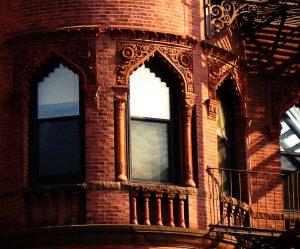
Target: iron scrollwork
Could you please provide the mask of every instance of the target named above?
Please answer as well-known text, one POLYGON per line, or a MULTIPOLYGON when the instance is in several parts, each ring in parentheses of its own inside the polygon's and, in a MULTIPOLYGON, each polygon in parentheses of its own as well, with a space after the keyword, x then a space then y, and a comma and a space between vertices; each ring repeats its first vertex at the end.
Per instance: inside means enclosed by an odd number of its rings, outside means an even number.
POLYGON ((213 1, 209 0, 206 0, 205 8, 206 22, 206 34, 208 38, 213 36, 215 33, 219 33, 225 30, 230 26, 235 19, 239 16, 244 20, 247 21, 250 19, 250 16, 254 16, 260 8, 255 4, 251 3, 247 3, 243 1, 234 1, 224 0, 219 4, 213 4, 213 1))

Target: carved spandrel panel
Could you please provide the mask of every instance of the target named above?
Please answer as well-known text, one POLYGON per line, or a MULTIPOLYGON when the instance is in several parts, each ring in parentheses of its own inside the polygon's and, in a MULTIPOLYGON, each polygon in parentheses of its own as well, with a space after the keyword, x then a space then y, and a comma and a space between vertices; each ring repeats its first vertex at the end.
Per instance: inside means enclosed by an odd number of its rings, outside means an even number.
POLYGON ((244 68, 243 64, 236 56, 229 52, 223 49, 213 45, 207 43, 203 43, 204 54, 207 54, 208 61, 209 79, 208 85, 209 91, 209 97, 215 99, 216 90, 228 76, 232 77, 236 85, 237 94, 243 98, 245 93, 245 88, 243 68, 244 68))
POLYGON ((99 30, 88 29, 84 30, 72 30, 68 31, 64 30, 56 32, 33 34, 29 35, 22 39, 13 39, 9 45, 13 47, 14 55, 13 53, 14 73, 14 91, 26 90, 26 80, 43 66, 49 58, 54 57, 58 58, 75 72, 81 75, 82 79, 84 85, 96 85, 96 65, 95 44, 95 40, 99 33, 99 30), (21 44, 19 40, 25 41, 21 44))
POLYGON ((217 59, 209 57, 208 59, 209 77, 208 87, 209 89, 209 98, 214 99, 216 99, 216 90, 232 71, 232 65, 217 59))
POLYGON ((155 53, 160 53, 170 64, 170 69, 175 71, 175 73, 179 74, 179 78, 183 78, 185 82, 185 91, 193 93, 194 91, 194 87, 192 71, 193 64, 192 59, 192 52, 190 51, 174 47, 165 46, 158 44, 139 43, 117 42, 117 77, 116 81, 117 85, 127 85, 128 83, 130 73, 140 64, 141 64, 145 61, 150 59, 150 57, 155 55, 155 53), (174 66, 177 70, 179 71, 174 70, 174 66))

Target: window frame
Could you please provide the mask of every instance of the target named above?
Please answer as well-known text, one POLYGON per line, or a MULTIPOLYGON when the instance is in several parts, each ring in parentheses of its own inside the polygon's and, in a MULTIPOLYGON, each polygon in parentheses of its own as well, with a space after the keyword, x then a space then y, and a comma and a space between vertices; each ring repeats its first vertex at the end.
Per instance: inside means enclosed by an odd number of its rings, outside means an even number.
POLYGON ((30 90, 31 94, 29 102, 29 136, 28 140, 29 150, 29 183, 32 185, 63 184, 82 182, 85 177, 84 163, 85 159, 85 154, 84 150, 85 146, 85 139, 84 132, 85 128, 84 123, 84 104, 82 86, 82 81, 80 75, 75 72, 61 61, 58 61, 53 64, 49 63, 48 67, 44 68, 30 83, 30 90), (75 173, 56 174, 44 176, 40 175, 39 156, 39 125, 44 122, 71 121, 71 120, 78 121, 79 163, 79 170, 75 173), (77 115, 53 117, 49 118, 38 118, 38 84, 52 72, 59 67, 60 64, 71 71, 78 76, 79 106, 79 114, 77 115))
MULTIPOLYGON (((136 116, 131 116, 130 111, 130 82, 129 80, 128 96, 128 100, 126 104, 127 114, 127 155, 129 167, 127 169, 127 174, 131 182, 136 182, 151 183, 169 185, 179 185, 179 175, 181 168, 182 162, 181 164, 180 142, 182 137, 180 128, 179 118, 181 114, 180 109, 181 103, 179 100, 179 95, 177 91, 178 80, 171 83, 163 79, 158 75, 152 71, 151 67, 145 67, 150 69, 151 73, 154 73, 161 81, 165 83, 169 89, 169 93, 170 99, 169 98, 170 112, 170 119, 156 118, 136 116), (151 180, 145 179, 133 178, 132 173, 132 159, 131 126, 131 120, 144 122, 162 123, 166 123, 167 125, 168 152, 168 181, 163 181, 151 180)), ((131 72, 134 73, 135 71, 131 72)))

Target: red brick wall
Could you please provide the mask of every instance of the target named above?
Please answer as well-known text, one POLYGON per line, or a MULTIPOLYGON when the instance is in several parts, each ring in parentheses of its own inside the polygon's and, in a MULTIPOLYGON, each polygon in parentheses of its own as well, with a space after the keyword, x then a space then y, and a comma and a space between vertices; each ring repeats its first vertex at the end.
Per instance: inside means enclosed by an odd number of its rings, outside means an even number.
POLYGON ((87 224, 130 224, 129 215, 129 195, 128 191, 114 190, 105 190, 99 191, 95 190, 91 190, 87 192, 87 224))
MULTIPOLYGON (((200 41, 204 40, 203 6, 198 4, 203 1, 183 0, 161 0, 157 1, 147 0, 132 1, 124 0, 99 1, 75 0, 63 1, 14 0, 0 2, 0 14, 3 27, 0 31, 0 41, 4 43, 8 39, 32 31, 47 31, 70 26, 95 25, 104 30, 111 25, 136 27, 153 31, 162 31, 194 35, 200 41)), ((28 177, 28 116, 27 109, 28 99, 13 95, 13 79, 14 75, 12 57, 13 48, 9 44, 0 43, 0 188, 0 228, 21 227, 25 225, 23 199, 21 189, 27 187, 28 177)), ((85 157, 86 181, 96 183, 115 180, 114 112, 113 93, 111 87, 115 85, 116 69, 116 45, 107 32, 100 34, 96 41, 96 69, 99 103, 99 109, 86 103, 85 114, 85 136, 86 152, 85 157)), ((188 197, 189 209, 189 228, 198 228, 206 230, 213 220, 211 209, 209 186, 206 170, 208 166, 217 167, 217 146, 216 121, 208 119, 207 114, 208 84, 208 68, 207 59, 199 42, 193 51, 193 56, 195 92, 198 96, 194 120, 194 146, 198 148, 193 158, 197 159, 194 168, 196 173, 197 195, 188 197)), ((268 124, 268 105, 266 97, 266 84, 261 75, 248 75, 246 103, 248 120, 247 124, 242 122, 239 126, 241 137, 239 143, 238 161, 240 168, 280 173, 279 144, 269 140, 267 128, 268 124), (243 135, 248 135, 245 147, 243 135), (249 131, 244 127, 249 124, 249 131)), ((89 188, 86 193, 86 200, 84 204, 86 211, 86 223, 91 224, 129 224, 129 198, 127 190, 89 188)), ((244 49, 239 39, 226 36, 217 45, 233 52, 243 58, 244 49)), ((275 205, 270 195, 269 210, 282 213, 282 196, 280 183, 276 187, 276 198, 275 205)), ((73 207, 77 207, 78 203, 73 203, 73 207)), ((261 209, 266 207, 263 203, 261 209)))
POLYGON ((134 1, 120 0, 100 1, 76 0, 62 1, 53 1, 31 0, 27 1, 17 0, 13 0, 8 2, 2 2, 0 6, 1 12, 1 16, 7 17, 2 21, 5 28, 0 36, 6 35, 13 36, 16 32, 29 31, 34 31, 60 28, 61 27, 87 25, 99 25, 106 28, 108 25, 135 26, 155 30, 173 31, 192 34, 198 36, 200 28, 200 9, 198 1, 186 0, 167 0, 152 1, 148 0, 134 1))

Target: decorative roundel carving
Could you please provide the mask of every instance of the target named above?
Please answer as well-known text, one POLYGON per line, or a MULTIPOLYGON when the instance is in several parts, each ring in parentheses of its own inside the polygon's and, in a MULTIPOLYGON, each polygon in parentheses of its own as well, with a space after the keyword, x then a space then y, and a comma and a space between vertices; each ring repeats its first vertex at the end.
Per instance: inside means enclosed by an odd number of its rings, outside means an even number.
POLYGON ((209 70, 212 76, 217 77, 219 76, 219 72, 220 68, 218 67, 221 66, 216 63, 212 63, 214 64, 210 64, 210 70, 209 70))
POLYGON ((91 48, 86 46, 81 47, 79 48, 77 53, 79 58, 82 59, 84 59, 85 60, 90 58, 91 56, 91 48))
POLYGON ((122 48, 120 52, 121 57, 126 60, 132 60, 134 58, 135 52, 134 48, 130 46, 126 46, 122 48))
POLYGON ((182 66, 186 68, 189 68, 190 67, 192 63, 192 59, 190 55, 188 53, 184 52, 180 54, 179 57, 179 61, 182 66))

